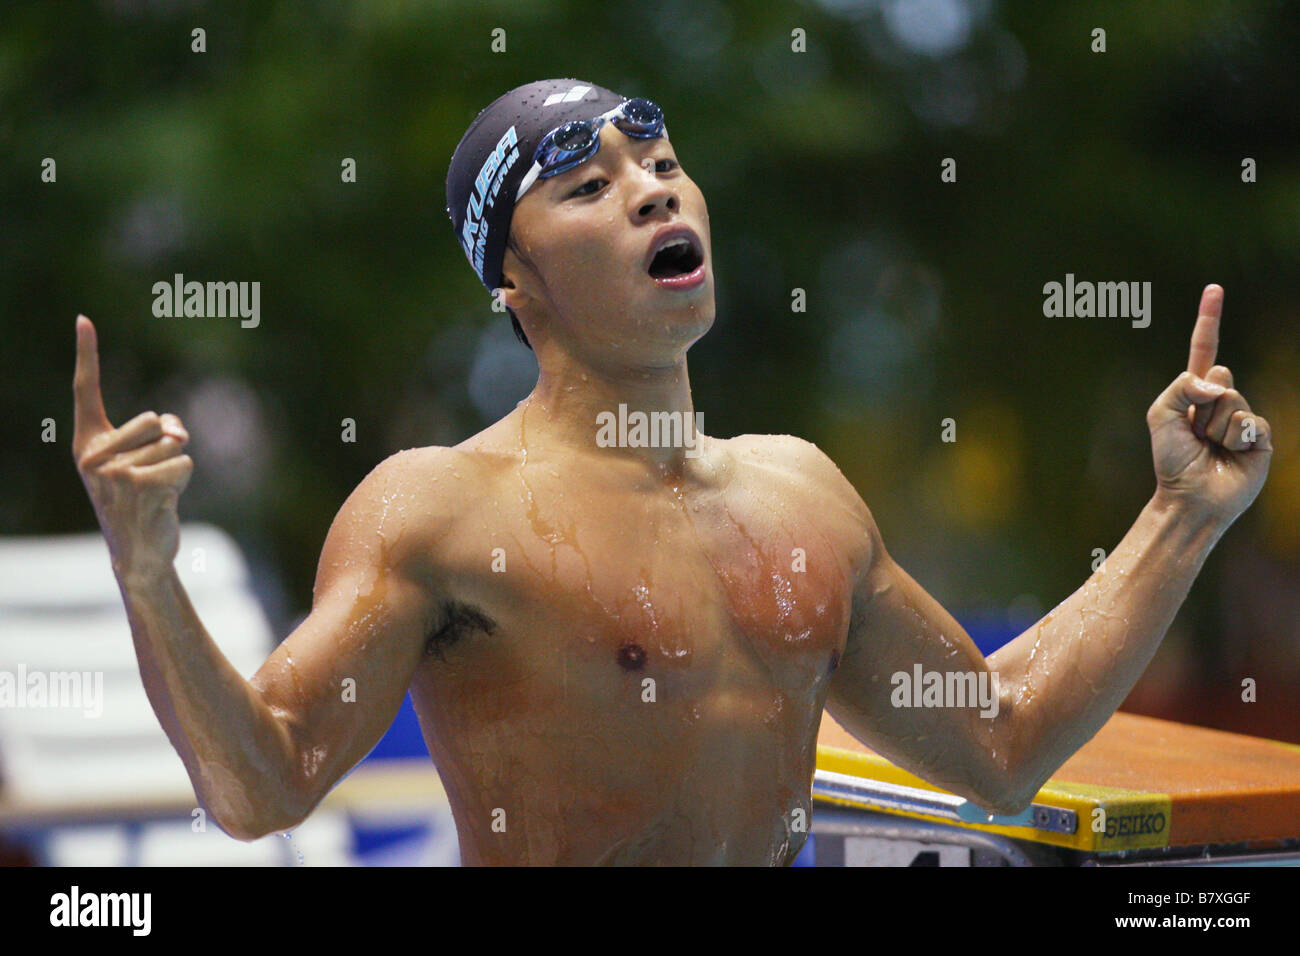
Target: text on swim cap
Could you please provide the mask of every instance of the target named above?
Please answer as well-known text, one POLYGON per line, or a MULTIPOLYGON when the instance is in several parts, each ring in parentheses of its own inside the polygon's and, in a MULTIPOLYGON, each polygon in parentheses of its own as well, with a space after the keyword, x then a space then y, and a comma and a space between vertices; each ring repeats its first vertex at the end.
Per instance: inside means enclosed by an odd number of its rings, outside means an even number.
POLYGON ((505 177, 519 156, 517 130, 513 124, 501 138, 495 148, 486 159, 475 180, 474 189, 467 203, 465 220, 462 230, 462 245, 476 272, 483 278, 483 262, 489 226, 484 219, 485 209, 492 207, 505 177))

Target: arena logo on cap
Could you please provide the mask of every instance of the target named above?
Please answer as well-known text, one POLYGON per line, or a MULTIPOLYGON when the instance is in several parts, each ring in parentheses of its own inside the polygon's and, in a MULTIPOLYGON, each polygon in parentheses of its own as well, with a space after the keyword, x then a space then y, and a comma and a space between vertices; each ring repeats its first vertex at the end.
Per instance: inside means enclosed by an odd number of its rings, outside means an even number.
POLYGON ((462 230, 462 244, 476 272, 483 278, 483 263, 490 224, 484 221, 485 210, 492 207, 506 175, 519 156, 517 129, 513 124, 503 135, 492 152, 488 156, 475 179, 474 189, 467 203, 465 220, 462 230))
POLYGON ((583 99, 592 88, 585 85, 576 85, 564 93, 554 93, 547 97, 542 106, 546 107, 561 103, 575 102, 583 99))

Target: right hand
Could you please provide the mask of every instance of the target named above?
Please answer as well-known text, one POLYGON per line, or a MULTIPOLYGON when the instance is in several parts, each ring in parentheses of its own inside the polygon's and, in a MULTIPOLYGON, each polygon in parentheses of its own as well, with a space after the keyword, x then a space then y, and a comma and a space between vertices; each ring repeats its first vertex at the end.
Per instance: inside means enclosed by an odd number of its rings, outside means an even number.
POLYGON ((72 453, 110 549, 114 572, 119 577, 153 574, 171 567, 179 547, 178 498, 190 479, 194 462, 181 451, 190 438, 179 418, 170 414, 142 413, 116 429, 107 419, 100 390, 96 329, 87 317, 77 316, 77 357, 74 381, 75 421, 72 453))

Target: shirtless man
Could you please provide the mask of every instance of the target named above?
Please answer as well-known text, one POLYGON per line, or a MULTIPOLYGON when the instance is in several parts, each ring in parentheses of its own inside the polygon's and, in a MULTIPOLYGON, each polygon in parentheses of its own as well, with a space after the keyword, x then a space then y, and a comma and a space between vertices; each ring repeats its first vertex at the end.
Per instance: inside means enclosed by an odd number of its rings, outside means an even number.
POLYGON ((610 113, 624 98, 594 85, 555 79, 518 88, 482 112, 458 148, 449 185, 453 222, 472 265, 511 313, 539 359, 537 387, 511 414, 458 446, 404 450, 381 463, 343 504, 322 549, 311 614, 246 682, 223 657, 200 623, 172 567, 178 545, 177 500, 193 469, 180 420, 148 411, 115 429, 100 399, 95 328, 79 316, 74 455, 110 548, 148 695, 204 806, 226 832, 244 841, 296 827, 387 730, 408 688, 454 812, 464 864, 788 864, 805 841, 817 732, 824 707, 866 744, 905 768, 996 813, 1022 811, 1051 773, 1103 725, 1147 666, 1211 547, 1260 491, 1272 455, 1268 424, 1247 405, 1215 358, 1223 290, 1207 286, 1193 333, 1189 365, 1149 407, 1157 489, 1124 539, 1075 594, 986 660, 959 624, 889 557, 868 508, 831 461, 812 444, 790 436, 687 437, 676 447, 611 447, 597 439, 597 416, 619 408, 694 417, 685 354, 715 320, 711 247, 707 207, 646 100, 610 113), (922 670, 999 676, 996 716, 972 707, 892 707, 890 674, 922 670), (534 151, 545 130, 602 116, 605 122, 567 128, 560 149, 534 151), (657 247, 679 234, 691 241, 677 267, 657 247), (355 704, 341 689, 355 680, 355 704))

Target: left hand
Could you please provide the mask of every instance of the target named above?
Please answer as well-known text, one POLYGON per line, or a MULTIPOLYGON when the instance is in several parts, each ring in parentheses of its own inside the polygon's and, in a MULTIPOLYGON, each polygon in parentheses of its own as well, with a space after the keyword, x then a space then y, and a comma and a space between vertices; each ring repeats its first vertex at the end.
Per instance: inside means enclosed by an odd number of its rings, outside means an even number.
POLYGON ((1152 404, 1147 414, 1158 486, 1156 495, 1229 524, 1254 501, 1266 477, 1272 454, 1271 429, 1264 417, 1252 412, 1244 397, 1234 387, 1232 372, 1223 365, 1215 365, 1224 290, 1213 283, 1203 290, 1197 321, 1192 335, 1188 367, 1152 404))

